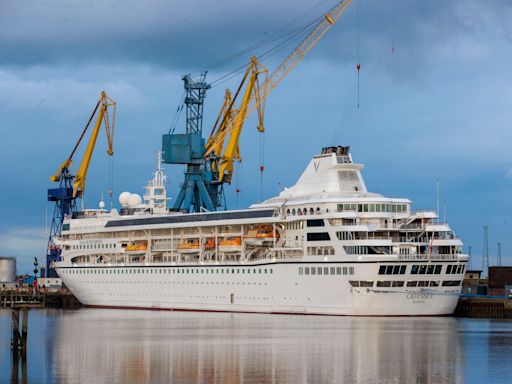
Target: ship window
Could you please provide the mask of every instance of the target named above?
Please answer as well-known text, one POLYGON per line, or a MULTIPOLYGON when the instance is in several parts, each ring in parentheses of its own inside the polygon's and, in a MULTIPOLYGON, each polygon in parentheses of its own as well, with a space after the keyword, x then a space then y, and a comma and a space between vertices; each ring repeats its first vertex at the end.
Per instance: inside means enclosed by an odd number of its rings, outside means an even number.
POLYGON ((441 267, 441 265, 437 265, 436 264, 434 273, 436 274, 440 274, 441 272, 442 265, 441 267))
POLYGON ((296 210, 294 209, 292 209, 292 215, 296 215, 296 210))
POLYGON ((407 287, 416 287, 418 283, 417 281, 408 281, 407 283, 407 287))
POLYGON ((321 227, 325 225, 323 219, 316 219, 312 220, 308 220, 306 221, 307 225, 307 227, 321 227))
POLYGON ((316 275, 316 269, 317 268, 313 267, 311 269, 311 275, 316 275))
POLYGON ((299 267, 299 275, 302 275, 303 273, 303 268, 301 267, 299 267))
POLYGON ((310 271, 309 267, 305 267, 305 275, 309 275, 309 269, 310 271))
POLYGON ((330 239, 329 233, 325 232, 320 232, 318 233, 307 233, 307 241, 329 241, 330 239))
POLYGON ((431 281, 430 284, 431 287, 438 287, 439 285, 439 281, 431 281))
POLYGON ((341 275, 342 270, 341 267, 336 267, 336 273, 337 275, 341 275))
POLYGON ((318 267, 317 270, 318 275, 322 275, 322 268, 320 267, 318 267))
POLYGON ((406 270, 406 265, 402 265, 401 267, 400 265, 400 274, 405 274, 406 270))
POLYGON ((335 275, 335 267, 331 267, 330 269, 330 273, 331 275, 335 275))
POLYGON ((432 265, 428 265, 427 268, 427 274, 433 274, 434 270, 434 266, 432 265))
POLYGON ((369 207, 369 211, 371 212, 375 212, 375 206, 374 204, 370 204, 369 207))
POLYGON ((451 274, 452 265, 447 265, 446 274, 451 274))
POLYGON ((353 287, 359 287, 359 281, 349 281, 350 285, 353 287))
POLYGON ((420 266, 416 265, 413 265, 411 268, 411 274, 418 274, 418 267, 420 266))
POLYGON ((421 265, 419 268, 419 274, 424 274, 426 273, 426 269, 427 269, 426 265, 421 265))
POLYGON ((347 275, 347 267, 343 267, 343 275, 347 275))
POLYGON ((349 267, 349 274, 352 275, 354 274, 354 267, 349 267))
POLYGON ((447 280, 449 281, 445 281, 441 284, 444 286, 459 286, 461 282, 462 281, 451 280, 447 280))
POLYGON ((393 281, 392 283, 392 287, 403 287, 404 285, 404 281, 393 281))
POLYGON ((393 266, 389 265, 386 268, 386 274, 392 274, 393 272, 393 266))
POLYGON ((324 275, 328 275, 329 273, 329 268, 328 267, 324 267, 324 275))
POLYGON ((259 268, 258 273, 260 273, 261 275, 262 272, 261 268, 260 270, 259 268))
POLYGON ((360 281, 360 286, 363 287, 373 287, 373 281, 360 281))
POLYGON ((427 287, 429 285, 429 281, 418 281, 418 287, 427 287))
POLYGON ((393 274, 399 274, 400 272, 400 267, 399 265, 395 265, 394 267, 393 265, 393 274))
POLYGON ((313 208, 310 208, 309 213, 311 215, 315 214, 314 213, 314 212, 313 208))
POLYGON ((390 287, 391 285, 391 281, 377 281, 377 287, 390 287))
POLYGON ((233 275, 235 272, 235 270, 233 268, 232 271, 233 275))
POLYGON ((363 212, 368 212, 368 204, 363 204, 363 212))

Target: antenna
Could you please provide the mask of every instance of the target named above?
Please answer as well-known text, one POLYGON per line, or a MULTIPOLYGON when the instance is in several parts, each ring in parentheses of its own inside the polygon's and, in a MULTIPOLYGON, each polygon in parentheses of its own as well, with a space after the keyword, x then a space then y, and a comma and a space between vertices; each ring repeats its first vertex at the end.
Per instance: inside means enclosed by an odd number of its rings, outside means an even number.
POLYGON ((468 246, 468 260, 469 268, 471 271, 472 267, 472 261, 471 256, 472 246, 468 246))
POLYGON ((501 266, 501 244, 499 241, 497 244, 498 249, 497 258, 497 266, 501 266))
POLYGON ((436 180, 436 205, 437 221, 438 223, 440 222, 440 218, 439 201, 439 177, 437 177, 436 180))
POLYGON ((485 225, 483 227, 484 231, 483 250, 483 254, 482 271, 485 277, 488 275, 488 269, 489 265, 488 260, 489 255, 488 252, 488 227, 489 226, 485 225))

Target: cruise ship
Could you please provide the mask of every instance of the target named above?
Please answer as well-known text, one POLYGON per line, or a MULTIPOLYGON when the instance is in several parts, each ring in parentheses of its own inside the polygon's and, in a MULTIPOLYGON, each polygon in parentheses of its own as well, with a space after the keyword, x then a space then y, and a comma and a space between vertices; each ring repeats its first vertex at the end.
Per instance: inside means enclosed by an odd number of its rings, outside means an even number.
POLYGON ((64 220, 61 236, 54 241, 62 248, 62 260, 53 264, 66 286, 85 306, 151 309, 333 315, 390 316, 447 315, 453 312, 457 303, 468 258, 462 251, 462 243, 447 223, 441 223, 435 211, 413 211, 410 199, 387 197, 367 190, 362 174, 363 165, 353 162, 349 147, 325 147, 309 163, 295 185, 282 191, 276 196, 241 210, 192 213, 180 213, 168 209, 163 173, 160 163, 142 198, 125 192, 120 195, 121 210, 106 210, 102 202, 99 209, 85 209, 64 220))

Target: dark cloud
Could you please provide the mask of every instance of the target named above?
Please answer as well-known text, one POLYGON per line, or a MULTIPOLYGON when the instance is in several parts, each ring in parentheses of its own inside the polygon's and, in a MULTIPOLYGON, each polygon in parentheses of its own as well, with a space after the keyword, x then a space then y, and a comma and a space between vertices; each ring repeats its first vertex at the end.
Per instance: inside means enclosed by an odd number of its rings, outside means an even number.
MULTIPOLYGON (((244 2, 232 0, 206 1, 202 0, 174 1, 155 0, 149 1, 91 1, 87 2, 51 1, 25 1, 3 0, 0 15, 0 46, 2 50, 0 65, 17 66, 67 64, 135 62, 185 71, 201 69, 249 46, 296 19, 288 29, 301 25, 317 16, 337 2, 331 0, 317 1, 295 0, 244 2)), ((326 58, 341 63, 354 62, 356 24, 360 26, 361 56, 362 61, 389 54, 393 39, 397 55, 406 55, 412 72, 433 51, 475 32, 484 29, 496 38, 510 38, 511 27, 512 3, 507 0, 483 2, 456 0, 450 1, 354 0, 345 15, 315 50, 314 59, 326 58)), ((247 61, 247 54, 239 60, 247 61)), ((229 63, 226 68, 235 64, 229 63)))

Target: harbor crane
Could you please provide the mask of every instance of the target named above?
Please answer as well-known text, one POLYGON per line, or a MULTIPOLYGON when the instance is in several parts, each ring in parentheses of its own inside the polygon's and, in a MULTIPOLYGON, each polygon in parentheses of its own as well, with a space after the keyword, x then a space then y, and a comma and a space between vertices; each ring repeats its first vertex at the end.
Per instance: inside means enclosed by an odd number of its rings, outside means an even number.
POLYGON ((88 121, 70 155, 50 178, 50 182, 59 183, 58 187, 48 189, 48 201, 55 202, 54 212, 51 224, 47 248, 45 271, 45 277, 55 277, 56 273, 51 266, 53 261, 59 261, 61 252, 59 245, 54 242, 54 238, 59 237, 63 228, 63 221, 66 216, 77 212, 77 206, 76 202, 77 198, 83 198, 86 187, 86 177, 102 123, 105 127, 108 145, 107 152, 108 156, 113 156, 113 140, 114 136, 116 103, 103 91, 88 121), (76 175, 72 174, 70 168, 73 162, 73 158, 83 139, 95 116, 96 116, 95 124, 76 175))
POLYGON ((309 33, 271 74, 253 55, 241 83, 232 98, 230 90, 226 91, 224 102, 210 135, 206 143, 202 135, 203 104, 207 91, 211 86, 205 82, 206 72, 202 72, 197 82, 189 75, 183 76, 185 91, 184 103, 186 108, 186 133, 176 133, 172 131, 162 137, 163 162, 169 164, 186 164, 185 179, 173 207, 174 210, 190 212, 213 211, 225 208, 223 185, 231 183, 233 172, 233 163, 241 159, 239 145, 239 140, 245 121, 254 110, 258 111, 259 124, 257 128, 260 133, 264 131, 263 123, 265 102, 267 97, 296 66, 338 20, 353 0, 343 0, 338 3, 319 19, 309 33), (243 98, 237 108, 237 97, 241 94, 244 86, 243 98))

